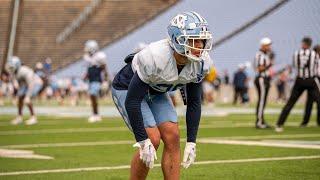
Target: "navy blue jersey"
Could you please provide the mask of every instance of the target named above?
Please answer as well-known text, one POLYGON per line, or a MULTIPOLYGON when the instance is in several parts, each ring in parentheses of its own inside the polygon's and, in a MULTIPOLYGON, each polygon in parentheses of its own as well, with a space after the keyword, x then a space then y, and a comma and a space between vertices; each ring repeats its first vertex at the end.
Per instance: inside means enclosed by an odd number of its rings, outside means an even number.
POLYGON ((118 90, 128 90, 129 85, 134 74, 134 73, 132 69, 131 63, 133 59, 134 55, 135 54, 129 54, 124 60, 127 64, 117 73, 113 80, 112 84, 113 88, 117 89, 118 90))
POLYGON ((102 73, 101 73, 103 69, 102 67, 97 66, 93 65, 95 66, 90 66, 88 69, 88 76, 89 82, 102 82, 102 73))

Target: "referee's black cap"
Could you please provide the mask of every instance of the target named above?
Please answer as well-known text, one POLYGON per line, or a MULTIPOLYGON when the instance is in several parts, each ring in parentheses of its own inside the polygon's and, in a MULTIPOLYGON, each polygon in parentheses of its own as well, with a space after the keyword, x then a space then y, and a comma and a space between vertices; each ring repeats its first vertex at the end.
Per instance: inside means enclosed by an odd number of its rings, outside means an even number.
POLYGON ((318 44, 314 46, 313 50, 316 52, 320 54, 320 44, 318 44))
POLYGON ((302 42, 309 46, 313 45, 312 44, 312 39, 310 37, 306 36, 302 39, 302 42))

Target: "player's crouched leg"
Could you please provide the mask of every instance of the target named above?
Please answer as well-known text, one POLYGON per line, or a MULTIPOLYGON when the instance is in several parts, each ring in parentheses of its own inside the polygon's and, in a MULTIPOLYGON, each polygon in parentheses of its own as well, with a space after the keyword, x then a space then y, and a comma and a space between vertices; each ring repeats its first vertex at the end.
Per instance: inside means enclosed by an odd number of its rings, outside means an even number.
MULTIPOLYGON (((139 149, 134 155, 132 160, 131 162, 130 175, 130 179, 133 180, 139 180, 146 179, 147 175, 148 175, 149 169, 143 161, 141 161, 140 156, 139 149)), ((147 131, 148 136, 152 143, 155 149, 157 150, 159 146, 160 142, 160 134, 158 128, 154 127, 155 128, 146 128, 146 133, 147 131)))
POLYGON ((161 137, 164 143, 164 147, 162 159, 161 165, 162 163, 162 170, 164 175, 164 179, 179 179, 180 173, 180 137, 179 133, 178 124, 173 122, 163 122, 165 123, 161 123, 158 127, 160 131, 161 137))

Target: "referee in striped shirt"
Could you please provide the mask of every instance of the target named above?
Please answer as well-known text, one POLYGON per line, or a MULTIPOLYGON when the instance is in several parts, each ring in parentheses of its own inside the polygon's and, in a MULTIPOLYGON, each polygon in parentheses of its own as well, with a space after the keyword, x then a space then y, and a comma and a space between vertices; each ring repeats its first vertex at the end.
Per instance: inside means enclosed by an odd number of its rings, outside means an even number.
MULTIPOLYGON (((320 46, 319 44, 315 46, 314 46, 313 50, 316 52, 317 56, 315 66, 315 80, 317 87, 317 91, 318 89, 320 94, 320 46)), ((316 100, 312 99, 310 92, 309 94, 308 92, 307 100, 306 104, 304 117, 303 121, 300 126, 303 127, 307 126, 308 123, 310 119, 313 103, 316 100)), ((320 105, 318 102, 317 107, 317 125, 320 126, 320 105)))
POLYGON ((276 125, 275 132, 283 132, 283 126, 289 113, 298 99, 306 89, 311 98, 319 103, 320 99, 320 95, 316 82, 315 78, 316 56, 316 52, 311 49, 310 48, 312 44, 312 39, 308 37, 304 37, 302 41, 302 48, 294 53, 293 64, 297 71, 297 75, 291 94, 289 99, 287 103, 283 109, 276 125))
POLYGON ((256 128, 261 129, 269 128, 269 125, 265 122, 264 117, 264 111, 267 99, 270 86, 271 75, 270 70, 270 69, 273 64, 273 54, 271 50, 271 46, 272 42, 270 38, 265 37, 261 39, 260 44, 260 49, 256 54, 254 64, 256 71, 257 74, 255 80, 255 85, 257 89, 258 93, 258 101, 256 109, 256 128))

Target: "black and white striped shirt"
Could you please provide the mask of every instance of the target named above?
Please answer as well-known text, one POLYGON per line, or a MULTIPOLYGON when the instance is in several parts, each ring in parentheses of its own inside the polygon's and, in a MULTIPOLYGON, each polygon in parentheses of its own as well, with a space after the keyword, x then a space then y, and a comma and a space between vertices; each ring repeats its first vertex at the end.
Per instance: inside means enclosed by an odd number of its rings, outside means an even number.
POLYGON ((310 49, 300 49, 294 53, 293 62, 294 67, 297 69, 297 77, 300 78, 311 78, 315 76, 315 70, 316 64, 315 66, 316 60, 316 52, 310 49))
POLYGON ((316 77, 320 77, 320 54, 317 54, 315 66, 315 75, 316 77))
POLYGON ((270 77, 269 69, 272 65, 272 59, 270 57, 270 53, 266 53, 260 50, 256 54, 254 62, 254 65, 256 69, 257 75, 259 77, 270 77), (266 68, 262 71, 259 71, 258 68, 262 66, 266 68))

